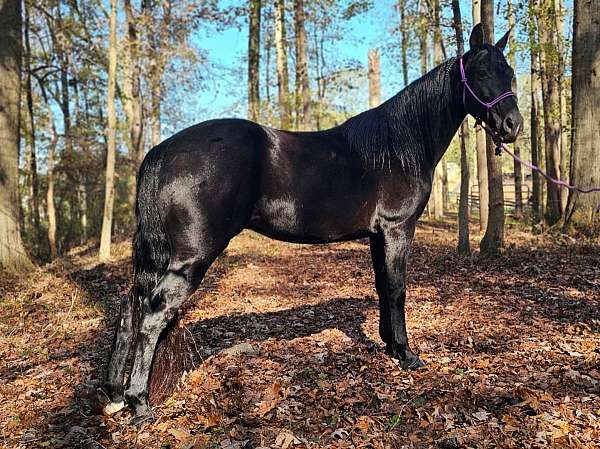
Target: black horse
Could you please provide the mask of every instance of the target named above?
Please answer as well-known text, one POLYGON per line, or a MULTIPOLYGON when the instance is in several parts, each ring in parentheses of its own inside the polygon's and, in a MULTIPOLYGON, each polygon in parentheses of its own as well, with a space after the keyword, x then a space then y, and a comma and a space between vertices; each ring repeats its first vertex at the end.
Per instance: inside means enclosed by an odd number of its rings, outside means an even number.
POLYGON ((272 129, 249 121, 234 119, 212 120, 187 128, 150 150, 139 171, 136 214, 139 225, 134 240, 134 285, 131 295, 124 301, 104 387, 112 402, 106 410, 115 410, 127 403, 134 408, 136 423, 153 417, 148 401, 148 381, 158 340, 185 300, 196 290, 207 270, 236 234, 247 228, 279 240, 302 243, 325 243, 369 237, 380 308, 380 335, 390 356, 398 358, 405 369, 416 369, 424 364, 408 345, 405 321, 405 267, 416 224, 427 203, 431 189, 433 171, 467 113, 484 119, 499 140, 514 142, 523 122, 514 95, 486 109, 473 95, 488 101, 511 89, 514 73, 502 55, 509 33, 494 45, 485 43, 480 24, 471 32, 470 49, 462 59, 472 93, 465 91, 457 57, 449 59, 381 105, 356 116, 339 126, 322 132, 295 132, 272 129), (127 391, 123 385, 125 366, 133 344, 133 366, 127 391))

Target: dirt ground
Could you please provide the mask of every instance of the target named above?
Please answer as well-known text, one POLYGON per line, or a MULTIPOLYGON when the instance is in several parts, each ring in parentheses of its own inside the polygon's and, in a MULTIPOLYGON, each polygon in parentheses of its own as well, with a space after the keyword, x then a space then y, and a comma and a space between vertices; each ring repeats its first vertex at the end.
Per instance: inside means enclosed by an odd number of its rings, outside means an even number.
POLYGON ((428 365, 417 372, 404 372, 380 350, 377 303, 367 241, 326 245, 295 245, 276 242, 247 231, 237 237, 211 269, 201 288, 188 303, 183 321, 195 341, 196 368, 184 376, 178 390, 155 410, 157 421, 140 429, 129 426, 130 413, 126 410, 111 417, 102 416, 96 388, 104 373, 120 296, 127 292, 130 272, 130 244, 118 244, 111 264, 98 265, 93 249, 85 248, 23 277, 0 274, 0 446, 6 448, 284 448, 489 448, 600 448, 600 248, 595 245, 537 237, 509 229, 506 253, 498 259, 460 258, 454 254, 456 236, 450 225, 420 225, 409 266, 407 315, 410 342, 428 365))

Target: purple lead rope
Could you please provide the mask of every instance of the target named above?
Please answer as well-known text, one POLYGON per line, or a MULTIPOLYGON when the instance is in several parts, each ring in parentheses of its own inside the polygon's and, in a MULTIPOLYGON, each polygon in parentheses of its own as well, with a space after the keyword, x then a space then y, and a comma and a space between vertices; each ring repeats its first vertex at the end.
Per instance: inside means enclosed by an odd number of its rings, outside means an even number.
MULTIPOLYGON (((585 194, 589 193, 600 192, 600 188, 596 187, 584 188, 571 185, 562 180, 553 178, 536 165, 522 159, 509 150, 506 144, 503 143, 496 134, 485 124, 481 118, 475 117, 477 124, 481 125, 484 130, 488 133, 496 145, 496 155, 500 155, 502 149, 519 163, 541 174, 544 178, 558 186, 585 194)), ((510 91, 504 93, 489 102, 485 102, 478 97, 469 85, 465 72, 462 57, 460 57, 459 62, 461 81, 464 87, 463 92, 463 105, 465 105, 465 93, 467 89, 476 101, 486 108, 486 112, 488 117, 492 107, 501 101, 512 96, 516 96, 514 92, 510 91)), ((595 209, 600 212, 600 201, 595 209)))
MULTIPOLYGON (((531 163, 522 159, 509 150, 506 144, 500 143, 503 150, 507 153, 514 159, 521 164, 529 168, 533 171, 536 171, 549 181, 559 186, 585 194, 589 193, 600 192, 600 188, 596 187, 584 188, 572 185, 562 180, 553 178, 538 167, 531 163)), ((596 211, 600 211, 600 201, 596 207, 596 211)))

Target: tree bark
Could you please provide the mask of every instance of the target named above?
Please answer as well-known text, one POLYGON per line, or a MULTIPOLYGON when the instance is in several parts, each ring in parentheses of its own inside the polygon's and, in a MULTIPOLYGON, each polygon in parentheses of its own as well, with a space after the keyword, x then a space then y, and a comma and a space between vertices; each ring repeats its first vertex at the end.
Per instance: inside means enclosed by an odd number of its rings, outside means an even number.
POLYGON ((48 147, 47 160, 47 193, 46 197, 47 205, 48 227, 47 235, 51 260, 54 259, 58 256, 56 233, 57 228, 56 221, 56 214, 54 194, 54 162, 56 146, 58 141, 58 136, 51 107, 46 102, 49 125, 52 137, 48 147))
MULTIPOLYGON (((600 101, 600 31, 598 25, 600 21, 600 3, 595 1, 575 0, 574 7, 572 102, 573 131, 571 155, 571 180, 573 184, 585 187, 600 187, 600 161, 597 148, 600 141, 600 114, 598 108, 600 101)), ((600 202, 600 193, 586 194, 571 191, 569 197, 565 215, 567 230, 581 231, 597 236, 600 229, 600 214, 597 210, 597 206, 600 202)))
MULTIPOLYGON (((479 199, 479 224, 480 232, 484 232, 487 228, 489 212, 489 193, 486 148, 486 137, 483 129, 477 125, 475 133, 476 154, 477 164, 477 175, 479 199)), ((473 24, 475 25, 481 22, 481 0, 472 0, 472 6, 473 24)))
POLYGON ((421 75, 425 75, 429 69, 429 57, 428 34, 428 25, 427 16, 428 14, 426 2, 423 0, 419 3, 420 7, 419 14, 420 12, 418 32, 419 45, 420 59, 421 75))
POLYGON ((248 118, 255 122, 259 120, 259 113, 260 97, 259 86, 260 74, 259 70, 260 54, 261 0, 250 0, 249 23, 248 58, 248 118))
MULTIPOLYGON (((503 183, 501 162, 500 158, 495 156, 495 146, 491 138, 487 135, 486 142, 486 151, 488 175, 489 209, 489 214, 488 223, 485 234, 480 244, 480 249, 482 254, 488 256, 499 253, 504 244, 504 206, 503 183)), ((494 43, 494 6, 492 0, 481 0, 481 15, 485 38, 487 42, 494 43)))
POLYGON ((116 155, 116 120, 115 99, 116 83, 117 61, 117 0, 110 0, 111 8, 109 28, 108 78, 107 119, 108 117, 107 136, 107 143, 106 176, 104 210, 100 243, 99 256, 100 261, 107 261, 110 257, 113 214, 114 192, 115 161, 116 155))
POLYGON ((31 264, 23 246, 20 233, 20 221, 18 175, 20 112, 22 33, 21 4, 20 0, 0 0, 0 143, 0 210, 0 269, 20 270, 28 268, 31 264))
MULTIPOLYGON (((530 86, 531 92, 530 127, 530 140, 532 163, 538 167, 540 163, 539 152, 539 144, 541 140, 539 122, 539 74, 540 70, 539 65, 539 48, 537 40, 537 34, 535 17, 537 13, 537 0, 529 0, 529 38, 531 65, 530 86)), ((539 173, 532 170, 532 212, 534 225, 541 221, 541 182, 539 173)))
MULTIPOLYGON (((425 1, 421 1, 419 4, 418 31, 421 76, 425 75, 429 69, 429 50, 428 39, 429 35, 428 33, 429 29, 427 17, 428 17, 427 5, 425 1)), ((428 218, 433 218, 435 208, 432 197, 434 194, 433 184, 432 187, 432 193, 428 202, 427 208, 428 218)))
MULTIPOLYGON (((471 254, 469 234, 469 193, 470 175, 467 149, 469 148, 469 130, 468 121, 466 117, 461 126, 459 135, 460 139, 460 167, 461 171, 458 222, 458 246, 457 250, 459 255, 467 256, 471 254)), ((459 0, 452 0, 453 24, 455 31, 457 45, 458 55, 464 55, 464 43, 461 12, 459 0)))
POLYGON ((307 39, 305 27, 305 21, 304 4, 303 0, 295 0, 295 21, 296 63, 296 127, 306 131, 311 128, 312 120, 312 115, 310 97, 308 70, 307 43, 307 39))
MULTIPOLYGON (((556 11, 556 31, 557 45, 556 49, 558 57, 557 62, 558 84, 559 90, 561 134, 560 143, 560 154, 559 171, 563 179, 567 180, 568 141, 567 134, 567 129, 569 129, 569 119, 567 111, 567 90, 565 87, 565 45, 564 34, 565 28, 564 23, 564 9, 563 0, 554 0, 556 11)), ((568 189, 560 189, 561 206, 561 210, 565 210, 567 203, 569 194, 568 189)))
POLYGON ((381 82, 380 59, 380 54, 379 50, 370 50, 368 53, 368 70, 369 92, 369 108, 375 108, 381 104, 381 82))
POLYGON ((290 100, 289 85, 289 77, 287 48, 285 18, 285 0, 276 0, 275 11, 275 33, 277 60, 278 92, 278 99, 281 129, 290 129, 292 124, 292 112, 290 100))
MULTIPOLYGON (((160 20, 160 25, 157 26, 158 32, 152 27, 147 27, 146 34, 146 38, 150 44, 150 49, 149 54, 150 64, 148 80, 151 100, 150 101, 151 107, 149 112, 151 145, 156 146, 162 141, 161 108, 163 92, 162 85, 162 80, 166 63, 167 54, 167 50, 170 40, 171 16, 171 4, 170 0, 163 0, 161 4, 163 12, 163 16, 160 20)), ((154 3, 145 0, 142 4, 142 16, 146 18, 148 23, 151 23, 150 18, 154 13, 154 3)))
MULTIPOLYGON (((538 29, 541 46, 540 56, 542 61, 541 65, 542 69, 541 74, 544 116, 545 150, 546 167, 548 175, 556 179, 561 179, 560 166, 560 149, 561 135, 560 112, 560 94, 557 69, 556 32, 555 28, 556 24, 554 0, 540 0, 538 29)), ((547 200, 545 217, 548 225, 554 225, 562 218, 562 207, 560 190, 558 186, 547 180, 547 200)))
MULTIPOLYGON (((433 215, 435 219, 440 219, 444 217, 444 175, 446 162, 444 159, 435 167, 430 204, 433 210, 433 215)), ((442 62, 443 57, 442 52, 442 37, 440 25, 440 4, 439 0, 433 0, 432 4, 433 26, 433 63, 435 67, 442 62)))
MULTIPOLYGON (((513 160, 514 185, 515 189, 515 214, 517 217, 521 217, 523 213, 522 190, 522 171, 521 164, 515 160, 513 160)), ((511 67, 516 68, 517 51, 515 44, 514 32, 509 34, 509 48, 508 59, 511 67)), ((508 0, 507 5, 507 14, 510 29, 514 29, 515 23, 515 13, 513 9, 512 0, 508 0)), ((520 157, 521 153, 520 146, 517 141, 513 145, 513 151, 516 156, 520 157)), ((512 90, 517 93, 517 79, 515 75, 513 81, 512 90)))
POLYGON ((408 49, 409 45, 408 36, 408 31, 406 15, 406 0, 399 0, 398 5, 400 20, 400 25, 401 51, 401 64, 402 66, 403 84, 405 88, 408 84, 408 49))
POLYGON ((25 10, 25 31, 24 35, 26 50, 26 54, 25 58, 26 64, 26 87, 27 109, 30 126, 30 135, 31 139, 30 146, 29 164, 31 195, 31 210, 33 221, 35 240, 39 241, 41 235, 40 224, 39 195, 39 189, 37 173, 36 135, 33 102, 33 97, 31 77, 31 57, 32 59, 30 40, 30 18, 28 5, 24 2, 25 10))
POLYGON ((134 210, 136 194, 136 174, 144 156, 143 133, 143 113, 140 82, 141 73, 140 58, 140 45, 136 25, 136 21, 130 0, 124 0, 124 7, 127 31, 123 56, 124 75, 123 80, 123 107, 127 121, 127 142, 131 171, 128 177, 128 193, 130 205, 134 210))

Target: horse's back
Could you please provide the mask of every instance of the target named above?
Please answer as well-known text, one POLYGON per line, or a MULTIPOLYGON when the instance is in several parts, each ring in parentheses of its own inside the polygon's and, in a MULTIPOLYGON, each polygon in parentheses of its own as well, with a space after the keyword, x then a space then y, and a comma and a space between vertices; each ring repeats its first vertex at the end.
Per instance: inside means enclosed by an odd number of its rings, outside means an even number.
MULTIPOLYGON (((213 233, 235 234, 246 226, 277 239, 304 242, 313 242, 349 239, 366 235, 372 227, 371 221, 376 201, 376 176, 366 171, 360 156, 350 151, 343 135, 334 129, 320 132, 298 132, 277 130, 239 119, 221 119, 204 122, 186 129, 161 143, 154 151, 161 151, 163 160, 159 180, 159 206, 166 222, 182 222, 191 226, 201 217, 204 225, 211 225, 213 233)), ((182 232, 185 226, 178 226, 173 232, 182 232)))

